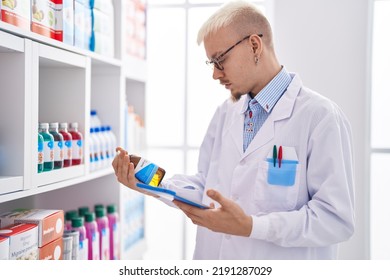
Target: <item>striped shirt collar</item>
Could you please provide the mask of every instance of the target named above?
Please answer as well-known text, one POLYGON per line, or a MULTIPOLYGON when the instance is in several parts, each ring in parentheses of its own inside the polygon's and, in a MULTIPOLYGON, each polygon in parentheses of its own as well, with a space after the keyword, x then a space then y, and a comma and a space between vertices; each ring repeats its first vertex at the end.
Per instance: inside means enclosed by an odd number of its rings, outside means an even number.
MULTIPOLYGON (((283 66, 280 72, 260 91, 253 99, 257 101, 264 110, 268 113, 271 111, 279 99, 283 94, 289 85, 292 79, 290 75, 287 71, 284 66, 283 66)), ((246 102, 241 111, 241 113, 245 113, 247 110, 249 101, 252 100, 251 95, 247 94, 246 102)))

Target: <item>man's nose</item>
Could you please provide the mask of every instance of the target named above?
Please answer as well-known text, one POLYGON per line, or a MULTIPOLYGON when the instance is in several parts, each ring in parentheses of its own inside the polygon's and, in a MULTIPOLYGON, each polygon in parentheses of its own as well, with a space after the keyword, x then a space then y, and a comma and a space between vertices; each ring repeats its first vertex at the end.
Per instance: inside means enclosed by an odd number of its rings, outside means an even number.
POLYGON ((219 70, 218 68, 214 67, 213 70, 213 79, 215 79, 216 80, 221 78, 221 76, 222 78, 224 74, 223 70, 219 70))

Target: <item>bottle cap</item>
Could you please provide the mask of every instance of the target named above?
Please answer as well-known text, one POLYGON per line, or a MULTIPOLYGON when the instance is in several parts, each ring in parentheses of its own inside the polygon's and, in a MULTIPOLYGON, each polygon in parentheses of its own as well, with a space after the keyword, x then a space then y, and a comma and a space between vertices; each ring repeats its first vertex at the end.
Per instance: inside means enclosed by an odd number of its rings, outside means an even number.
POLYGON ((75 129, 79 128, 78 127, 78 122, 73 122, 69 124, 69 127, 75 129))
POLYGON ((50 129, 51 128, 58 129, 58 122, 53 122, 49 124, 50 129))
POLYGON ((95 221, 95 213, 93 212, 87 212, 86 214, 85 212, 84 218, 85 216, 85 221, 87 222, 91 222, 95 221))
POLYGON ((72 227, 75 228, 80 227, 84 225, 84 218, 82 217, 73 217, 71 221, 72 221, 72 227))
POLYGON ((49 124, 44 122, 40 123, 39 124, 39 128, 44 129, 48 129, 49 128, 49 124))
POLYGON ((78 214, 77 210, 70 210, 66 212, 65 213, 65 220, 68 221, 72 221, 70 220, 74 217, 77 217, 78 215, 78 214))
POLYGON ((104 208, 104 205, 102 204, 95 204, 94 208, 95 210, 99 208, 104 208))
POLYGON ((96 217, 99 218, 104 217, 106 214, 105 208, 101 207, 95 209, 96 217))
POLYGON ((78 212, 81 217, 84 217, 85 213, 89 212, 89 207, 87 206, 82 206, 78 208, 78 212))
POLYGON ((115 204, 111 204, 107 206, 107 213, 110 214, 115 213, 116 211, 116 206, 115 204))
POLYGON ((68 123, 64 122, 60 122, 62 123, 59 123, 59 128, 62 129, 67 129, 68 127, 68 123))

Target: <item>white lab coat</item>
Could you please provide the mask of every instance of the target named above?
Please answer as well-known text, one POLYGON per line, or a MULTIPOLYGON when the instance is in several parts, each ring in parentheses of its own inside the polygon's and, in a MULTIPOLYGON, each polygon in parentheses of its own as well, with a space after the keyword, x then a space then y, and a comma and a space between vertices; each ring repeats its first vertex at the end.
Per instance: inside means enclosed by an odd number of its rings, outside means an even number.
MULTIPOLYGON (((298 75, 292 74, 293 80, 272 111, 268 118, 244 153, 243 144, 244 113, 248 102, 247 97, 241 98, 238 102, 226 101, 217 110, 210 124, 200 149, 198 168, 199 172, 195 176, 175 175, 164 183, 177 186, 192 185, 204 189, 214 188, 240 205, 246 213, 253 217, 253 227, 250 237, 242 237, 213 232, 203 227, 198 227, 194 259, 337 259, 337 244, 350 238, 354 231, 354 185, 351 131, 349 123, 342 111, 331 101, 304 87, 298 75), (280 186, 268 182, 270 164, 265 160, 270 157, 274 145, 280 145, 296 152, 298 162, 295 166, 293 185, 280 186)), ((205 193, 201 201, 208 205, 212 200, 205 193)))

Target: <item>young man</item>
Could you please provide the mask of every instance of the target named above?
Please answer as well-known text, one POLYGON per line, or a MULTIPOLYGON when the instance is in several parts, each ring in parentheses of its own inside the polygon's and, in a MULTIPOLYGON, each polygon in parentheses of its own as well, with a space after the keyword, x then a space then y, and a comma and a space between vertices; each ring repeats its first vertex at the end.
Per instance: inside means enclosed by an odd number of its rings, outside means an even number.
MULTIPOLYGON (((210 205, 211 209, 204 210, 177 201, 173 201, 198 227, 194 259, 337 259, 337 244, 350 238, 354 231, 354 197, 353 166, 350 125, 342 111, 331 101, 304 86, 297 74, 290 73, 279 63, 274 50, 272 32, 269 22, 254 5, 241 1, 234 1, 224 5, 205 22, 198 33, 198 43, 203 43, 215 79, 231 92, 231 98, 223 103, 215 112, 200 149, 198 173, 192 176, 177 175, 163 181, 162 188, 177 188, 190 185, 201 192, 201 203, 210 205)), ((119 154, 112 163, 119 182, 135 190, 140 190, 135 186, 134 169, 123 149, 118 148, 119 154)))

